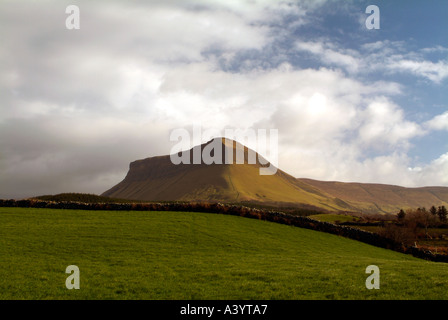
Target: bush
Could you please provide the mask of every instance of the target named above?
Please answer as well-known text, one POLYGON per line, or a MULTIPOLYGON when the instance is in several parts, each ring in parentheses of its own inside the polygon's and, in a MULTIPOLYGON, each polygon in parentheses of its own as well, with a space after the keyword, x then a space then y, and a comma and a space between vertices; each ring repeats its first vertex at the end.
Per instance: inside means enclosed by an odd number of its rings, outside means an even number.
POLYGON ((383 227, 382 227, 378 233, 381 236, 385 237, 394 241, 404 246, 408 246, 413 244, 415 242, 416 238, 415 234, 412 229, 405 226, 401 226, 394 224, 387 224, 383 227))

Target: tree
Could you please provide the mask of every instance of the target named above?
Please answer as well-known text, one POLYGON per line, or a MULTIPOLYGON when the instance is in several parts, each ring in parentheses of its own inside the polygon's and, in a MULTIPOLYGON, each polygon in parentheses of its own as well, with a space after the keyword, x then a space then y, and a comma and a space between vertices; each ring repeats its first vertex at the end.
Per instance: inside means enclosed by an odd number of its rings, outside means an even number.
POLYGON ((437 215, 437 208, 435 206, 431 206, 430 210, 429 210, 432 215, 435 216, 437 215))
POLYGON ((445 206, 439 206, 438 209, 437 213, 439 217, 440 221, 445 222, 446 222, 447 218, 447 214, 448 214, 447 210, 445 206))
POLYGON ((409 230, 411 230, 415 237, 418 238, 420 228, 424 229, 426 239, 427 238, 432 238, 428 231, 429 227, 436 224, 436 217, 431 214, 424 208, 419 208, 415 210, 409 210, 406 212, 405 225, 409 230))
POLYGON ((398 212, 397 217, 399 221, 403 221, 406 215, 406 213, 402 210, 404 209, 400 209, 399 214, 398 212))

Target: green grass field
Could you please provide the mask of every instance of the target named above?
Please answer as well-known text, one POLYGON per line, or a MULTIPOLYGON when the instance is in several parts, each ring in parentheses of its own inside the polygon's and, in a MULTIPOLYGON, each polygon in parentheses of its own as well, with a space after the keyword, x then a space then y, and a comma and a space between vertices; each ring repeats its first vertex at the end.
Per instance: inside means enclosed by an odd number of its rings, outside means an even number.
POLYGON ((12 208, 0 208, 0 299, 245 299, 448 299, 448 264, 430 262, 329 234, 246 218, 206 213, 92 211, 12 208), (368 276, 365 272, 367 265, 377 265, 380 269, 380 290, 366 290, 365 281, 368 276), (64 284, 69 275, 64 272, 68 265, 77 265, 80 270, 80 290, 68 290, 64 284))

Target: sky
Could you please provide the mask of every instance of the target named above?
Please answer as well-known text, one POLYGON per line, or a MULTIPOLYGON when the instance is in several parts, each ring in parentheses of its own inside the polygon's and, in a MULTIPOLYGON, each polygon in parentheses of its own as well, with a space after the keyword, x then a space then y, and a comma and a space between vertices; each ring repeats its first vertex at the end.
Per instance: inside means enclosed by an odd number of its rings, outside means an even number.
POLYGON ((224 133, 224 129, 253 130, 278 129, 278 167, 295 177, 331 181, 382 183, 412 187, 448 185, 448 1, 382 0, 302 0, 290 1, 258 0, 171 0, 129 1, 0 0, 0 198, 18 198, 66 192, 102 193, 124 179, 132 160, 167 154, 176 143, 170 140, 170 133, 182 127, 190 131, 195 126, 224 133), (372 13, 365 10, 371 4, 379 8, 379 29, 367 29, 366 21, 372 13), (67 29, 66 20, 73 21, 68 5, 79 7, 79 29, 67 29))

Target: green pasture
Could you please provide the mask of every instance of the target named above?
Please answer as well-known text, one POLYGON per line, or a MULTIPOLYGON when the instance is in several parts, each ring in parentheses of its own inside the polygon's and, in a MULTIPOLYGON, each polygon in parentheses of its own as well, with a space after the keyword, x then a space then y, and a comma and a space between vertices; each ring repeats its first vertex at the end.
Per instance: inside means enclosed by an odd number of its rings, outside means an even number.
POLYGON ((448 265, 421 260, 413 257, 333 235, 274 223, 227 215, 185 212, 90 211, 25 208, 0 208, 0 299, 227 299, 446 299, 448 295, 448 265), (365 271, 370 264, 380 268, 380 289, 367 290, 365 283, 368 276, 365 271), (80 289, 67 289, 65 283, 68 276, 65 272, 68 265, 77 265, 80 271, 80 289))

